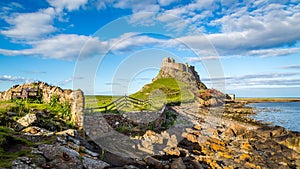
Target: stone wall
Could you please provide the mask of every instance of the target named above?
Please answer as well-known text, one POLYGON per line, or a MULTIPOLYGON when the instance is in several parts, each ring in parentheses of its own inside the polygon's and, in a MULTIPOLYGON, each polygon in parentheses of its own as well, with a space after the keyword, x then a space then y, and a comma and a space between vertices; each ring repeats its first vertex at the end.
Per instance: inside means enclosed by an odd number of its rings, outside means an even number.
POLYGON ((83 93, 79 88, 78 90, 62 89, 61 88, 56 86, 52 86, 44 82, 31 82, 33 83, 28 83, 20 85, 16 85, 12 87, 8 90, 3 92, 0 92, 0 101, 11 100, 12 98, 12 93, 15 92, 19 92, 24 88, 31 88, 38 89, 41 94, 42 99, 44 103, 49 103, 52 97, 56 95, 59 96, 59 101, 62 102, 69 102, 72 116, 71 119, 77 127, 81 128, 82 126, 83 119, 82 114, 84 106, 84 97, 83 93))

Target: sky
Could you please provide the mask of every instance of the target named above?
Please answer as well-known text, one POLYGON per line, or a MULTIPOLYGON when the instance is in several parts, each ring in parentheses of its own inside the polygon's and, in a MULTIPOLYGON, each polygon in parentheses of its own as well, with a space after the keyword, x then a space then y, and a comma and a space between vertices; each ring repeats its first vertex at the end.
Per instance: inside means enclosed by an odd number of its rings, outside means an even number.
POLYGON ((120 1, 108 0, 1 0, 0 5, 0 91, 4 91, 17 84, 35 81, 42 81, 65 88, 75 89, 80 88, 87 94, 108 95, 117 95, 130 94, 139 90, 144 85, 151 82, 158 72, 163 57, 173 57, 178 62, 194 65, 199 74, 201 79, 208 87, 218 89, 226 93, 235 93, 237 97, 300 97, 300 0, 238 0, 198 0, 190 1, 168 0, 124 0, 120 1))

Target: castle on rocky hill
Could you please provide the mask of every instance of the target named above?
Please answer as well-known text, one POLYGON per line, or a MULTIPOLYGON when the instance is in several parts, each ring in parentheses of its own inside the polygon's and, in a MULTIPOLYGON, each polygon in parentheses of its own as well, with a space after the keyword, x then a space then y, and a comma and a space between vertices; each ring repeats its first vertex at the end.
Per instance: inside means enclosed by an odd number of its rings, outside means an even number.
POLYGON ((160 71, 156 78, 153 79, 153 81, 160 78, 174 78, 178 80, 186 83, 199 89, 207 89, 207 87, 200 81, 200 77, 194 66, 190 66, 187 62, 186 64, 181 63, 177 63, 176 64, 175 59, 168 57, 166 58, 164 58, 162 64, 160 71))

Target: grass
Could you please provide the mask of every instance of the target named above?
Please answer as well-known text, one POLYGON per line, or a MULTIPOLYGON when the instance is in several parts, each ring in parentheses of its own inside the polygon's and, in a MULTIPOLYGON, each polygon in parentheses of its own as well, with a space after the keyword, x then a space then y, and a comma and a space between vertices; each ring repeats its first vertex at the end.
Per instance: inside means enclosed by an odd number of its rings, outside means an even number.
MULTIPOLYGON (((194 96, 188 89, 188 85, 183 82, 175 80, 174 78, 160 78, 151 83, 146 85, 139 91, 129 96, 141 100, 150 100, 150 106, 149 104, 142 106, 138 106, 130 105, 121 110, 123 111, 134 111, 149 110, 156 111, 160 109, 165 104, 170 104, 186 102, 190 102, 194 101, 194 96)), ((85 95, 85 108, 91 108, 107 106, 108 104, 122 96, 103 96, 99 95, 97 96, 85 95)))
POLYGON ((28 113, 34 113, 36 109, 37 110, 47 110, 49 113, 47 118, 41 117, 40 118, 39 124, 45 127, 45 126, 49 126, 53 125, 59 127, 57 128, 61 128, 68 127, 73 128, 75 127, 72 121, 71 120, 71 112, 70 105, 68 102, 60 103, 58 99, 54 98, 50 103, 44 103, 30 102, 29 100, 17 99, 12 100, 3 102, 0 102, 0 125, 8 127, 14 127, 17 120, 22 117, 26 115, 28 113), (8 111, 16 113, 13 117, 9 117, 7 113, 8 111), (61 126, 56 125, 57 121, 61 126))
MULTIPOLYGON (((4 101, 0 102, 0 168, 10 168, 12 164, 12 161, 16 159, 21 156, 30 156, 31 147, 36 145, 36 143, 31 142, 24 138, 19 133, 14 131, 12 128, 15 128, 16 120, 22 117, 27 113, 31 113, 35 110, 47 110, 49 113, 47 117, 39 117, 38 126, 43 128, 48 129, 47 126, 51 127, 55 127, 54 130, 56 131, 60 131, 67 128, 74 127, 69 120, 71 115, 70 110, 70 106, 68 102, 60 103, 57 98, 50 101, 50 103, 34 102, 30 100, 14 99, 15 100, 4 101), (10 111, 15 113, 15 115, 9 115, 6 113, 10 111)), ((53 143, 53 139, 44 139, 44 143, 45 142, 53 143)))
POLYGON ((34 145, 34 143, 22 138, 15 135, 13 134, 17 134, 14 131, 9 128, 1 126, 0 127, 0 168, 5 167, 11 167, 12 163, 12 161, 16 159, 21 156, 26 155, 31 151, 29 147, 34 145), (24 146, 24 149, 16 151, 17 152, 11 151, 9 151, 5 150, 5 147, 8 146, 15 146, 16 144, 20 144, 24 146))
POLYGON ((122 96, 113 96, 99 95, 93 96, 95 95, 85 95, 85 107, 89 108, 96 107, 100 107, 108 105, 109 103, 122 96))
POLYGON ((144 86, 141 90, 131 95, 131 97, 147 100, 145 99, 156 100, 159 102, 169 103, 173 103, 190 102, 194 100, 194 96, 187 88, 188 86, 184 82, 178 81, 173 78, 160 78, 153 82, 144 86))

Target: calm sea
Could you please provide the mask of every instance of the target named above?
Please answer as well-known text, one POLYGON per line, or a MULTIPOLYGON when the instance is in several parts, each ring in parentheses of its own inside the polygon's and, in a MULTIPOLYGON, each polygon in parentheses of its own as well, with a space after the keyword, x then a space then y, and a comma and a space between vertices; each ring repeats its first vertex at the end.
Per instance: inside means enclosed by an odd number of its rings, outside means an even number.
POLYGON ((264 122, 269 122, 273 123, 270 125, 276 125, 284 127, 289 130, 296 131, 300 132, 300 102, 269 102, 265 103, 254 103, 247 105, 254 108, 258 112, 256 113, 258 114, 250 116, 253 118, 264 122))

